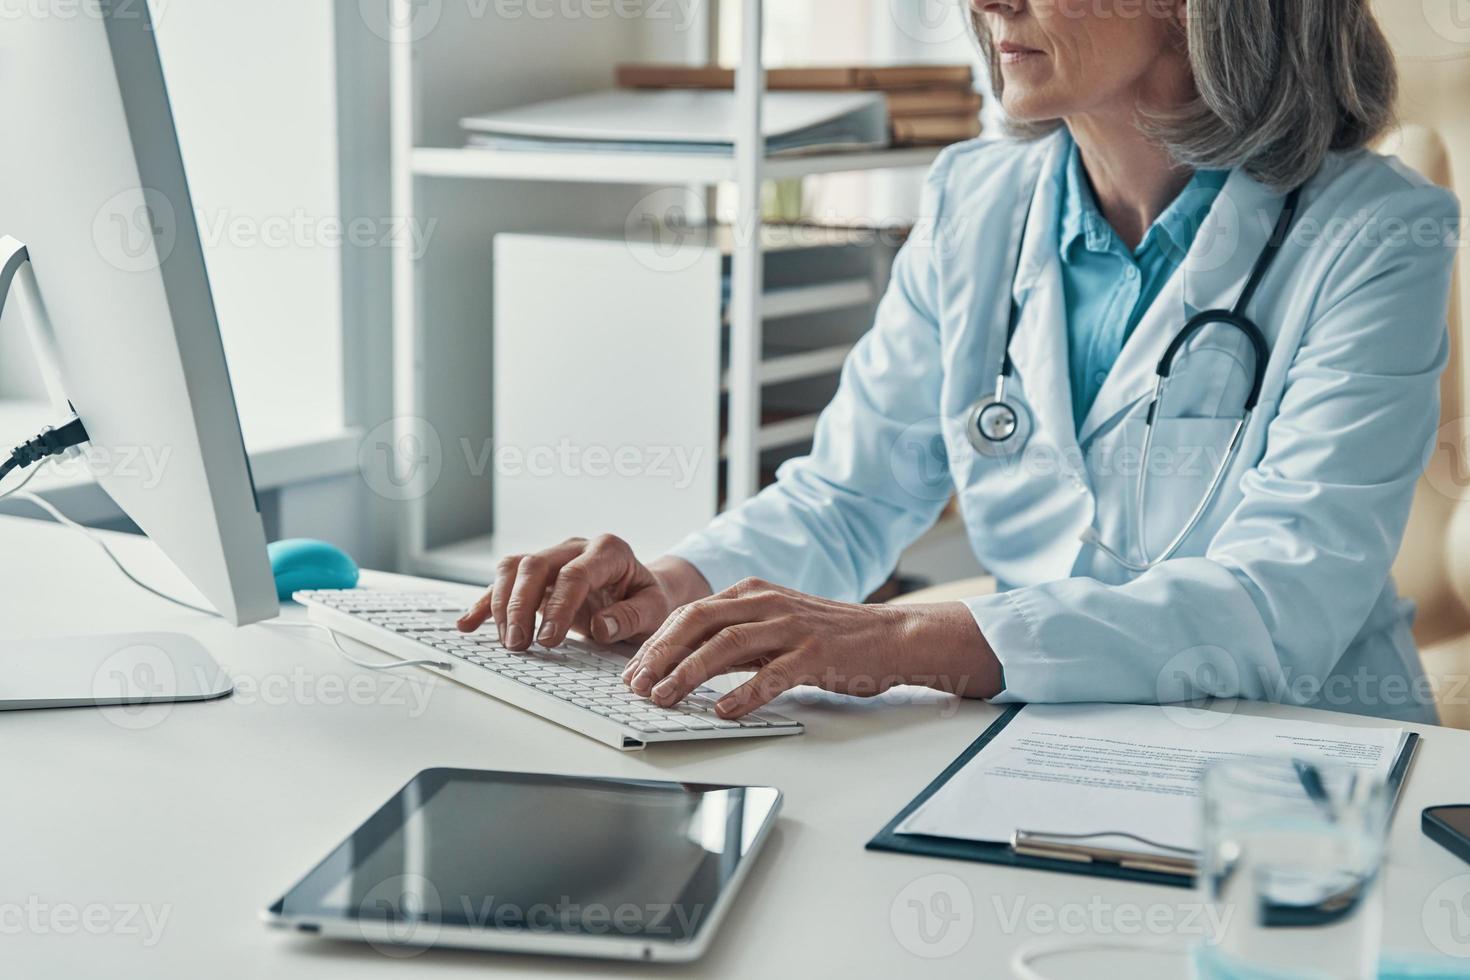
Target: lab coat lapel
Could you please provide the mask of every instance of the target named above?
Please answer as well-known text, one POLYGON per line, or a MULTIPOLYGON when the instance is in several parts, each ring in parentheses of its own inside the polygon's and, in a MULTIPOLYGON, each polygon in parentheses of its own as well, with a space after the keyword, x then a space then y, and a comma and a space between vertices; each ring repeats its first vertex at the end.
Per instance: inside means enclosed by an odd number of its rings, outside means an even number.
POLYGON ((1012 289, 1021 314, 1011 346, 1012 361, 1039 432, 1050 438, 1067 459, 1077 447, 1068 371, 1068 347, 1057 235, 1061 195, 1055 177, 1061 166, 1063 155, 1070 150, 1070 140, 1056 140, 1046 159, 1033 198, 1018 270, 1012 289))
POLYGON ((1079 432, 1079 442, 1083 445, 1107 423, 1133 407, 1152 392, 1159 360, 1168 344, 1191 317, 1203 310, 1232 308, 1273 229, 1281 210, 1282 196, 1237 170, 1229 177, 1184 260, 1126 342, 1079 432))

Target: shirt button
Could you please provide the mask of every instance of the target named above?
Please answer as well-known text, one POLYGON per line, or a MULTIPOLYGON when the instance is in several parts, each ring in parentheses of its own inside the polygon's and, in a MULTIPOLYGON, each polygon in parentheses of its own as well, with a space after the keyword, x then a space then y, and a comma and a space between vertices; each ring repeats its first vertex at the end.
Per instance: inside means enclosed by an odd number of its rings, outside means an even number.
POLYGON ((1132 280, 1137 279, 1139 275, 1138 269, 1133 266, 1127 266, 1125 274, 1127 279, 1132 280))
POLYGON ((1107 375, 1106 371, 1099 370, 1093 374, 1093 380, 1095 384, 1101 386, 1106 381, 1107 375))

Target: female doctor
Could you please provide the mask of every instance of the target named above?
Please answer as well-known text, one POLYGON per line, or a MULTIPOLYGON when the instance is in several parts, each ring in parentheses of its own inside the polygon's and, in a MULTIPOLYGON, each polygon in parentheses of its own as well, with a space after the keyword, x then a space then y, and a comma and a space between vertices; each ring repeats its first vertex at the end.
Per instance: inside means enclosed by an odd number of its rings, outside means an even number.
POLYGON ((1459 212, 1454 198, 1364 147, 1389 125, 1397 79, 1391 54, 1365 0, 972 0, 972 19, 1015 139, 951 146, 929 173, 923 220, 900 255, 873 328, 852 353, 808 456, 785 464, 775 484, 647 564, 614 536, 575 540, 501 561, 492 587, 459 624, 469 631, 492 619, 509 649, 560 643, 574 627, 599 641, 642 640, 623 677, 637 693, 671 706, 713 675, 757 671, 716 706, 736 718, 799 683, 862 696, 907 683, 1003 702, 1165 702, 1212 696, 1264 699, 1417 720, 1435 718, 1409 629, 1412 613, 1388 576, 1438 420, 1438 379, 1447 359, 1447 299, 1459 212), (951 603, 899 606, 859 604, 955 495, 977 558, 1000 581, 1000 592, 951 603))

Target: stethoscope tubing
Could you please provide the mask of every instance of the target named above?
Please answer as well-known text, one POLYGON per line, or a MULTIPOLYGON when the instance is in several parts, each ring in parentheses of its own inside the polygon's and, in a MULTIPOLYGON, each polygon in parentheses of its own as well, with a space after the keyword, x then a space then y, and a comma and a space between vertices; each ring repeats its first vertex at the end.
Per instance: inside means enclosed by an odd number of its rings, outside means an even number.
MULTIPOLYGON (((1188 320, 1169 342, 1157 365, 1155 385, 1145 418, 1142 457, 1135 485, 1135 524, 1141 561, 1134 561, 1105 543, 1093 526, 1081 534, 1083 540, 1129 571, 1144 573, 1171 559, 1197 527, 1217 497, 1224 480, 1241 451, 1244 433, 1255 411, 1264 386, 1270 350, 1262 329, 1246 312, 1267 272, 1282 248, 1300 207, 1301 187, 1287 193, 1277 222, 1233 308, 1204 310, 1188 320), (1177 357, 1189 341, 1204 328, 1217 324, 1229 325, 1244 335, 1251 345, 1253 356, 1252 384, 1230 438, 1227 449, 1204 494, 1182 528, 1157 557, 1149 555, 1145 532, 1147 479, 1155 422, 1171 381, 1177 357)), ((1030 425, 1020 426, 1024 406, 1007 401, 1007 385, 1014 372, 1010 349, 1021 317, 1014 293, 1032 208, 1029 202, 1015 251, 1010 308, 1000 370, 993 394, 976 402, 966 420, 967 435, 976 451, 984 455, 1009 455, 1022 451, 1030 435, 1030 425), (1000 406, 1010 413, 1013 423, 1003 438, 990 437, 981 424, 986 411, 1000 406)))

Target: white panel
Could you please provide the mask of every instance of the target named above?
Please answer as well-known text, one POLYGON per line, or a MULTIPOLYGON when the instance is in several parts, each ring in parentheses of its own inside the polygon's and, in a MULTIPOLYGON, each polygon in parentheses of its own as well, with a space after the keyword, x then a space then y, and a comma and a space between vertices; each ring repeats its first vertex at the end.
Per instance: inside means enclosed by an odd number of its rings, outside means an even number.
MULTIPOLYGON (((341 426, 342 419, 340 260, 341 223, 337 174, 334 26, 331 4, 288 0, 151 0, 162 58, 246 441, 276 441, 293 432, 320 433, 341 426)), ((356 229, 369 238, 387 234, 386 218, 356 229)))
POLYGON ((495 367, 495 542, 500 553, 545 547, 572 535, 620 534, 645 556, 654 556, 714 516, 716 501, 719 359, 720 257, 716 249, 669 251, 622 240, 502 234, 496 238, 495 367))

